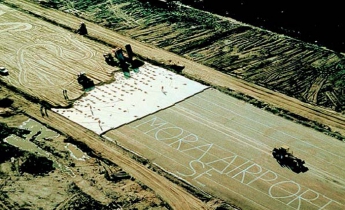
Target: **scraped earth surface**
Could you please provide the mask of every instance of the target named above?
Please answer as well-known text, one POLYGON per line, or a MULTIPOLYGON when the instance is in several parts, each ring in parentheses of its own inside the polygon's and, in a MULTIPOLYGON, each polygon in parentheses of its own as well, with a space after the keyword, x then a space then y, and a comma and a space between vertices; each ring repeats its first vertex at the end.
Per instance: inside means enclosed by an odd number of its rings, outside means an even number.
MULTIPOLYGON (((45 181, 49 187, 42 191, 39 184, 34 188, 25 189, 16 193, 31 195, 30 190, 37 190, 37 196, 17 201, 15 195, 3 194, 3 206, 9 209, 18 209, 26 207, 31 209, 78 208, 82 206, 92 206, 106 209, 123 208, 156 208, 161 209, 170 208, 179 209, 183 208, 204 209, 207 205, 188 193, 182 188, 172 183, 131 158, 131 154, 126 155, 114 144, 112 148, 103 143, 101 138, 80 126, 75 125, 65 118, 50 111, 50 106, 68 106, 71 102, 63 98, 62 90, 67 88, 69 97, 73 100, 82 96, 84 92, 77 82, 77 74, 83 70, 97 84, 113 79, 112 74, 119 68, 109 66, 104 62, 102 54, 110 48, 95 43, 95 48, 90 40, 66 31, 53 25, 5 6, 1 5, 1 14, 4 28, 0 36, 6 37, 6 42, 1 49, 3 56, 3 62, 11 72, 8 77, 1 77, 2 81, 18 91, 18 95, 14 95, 2 88, 3 97, 11 95, 16 102, 13 106, 25 112, 30 116, 47 124, 57 130, 66 134, 64 138, 81 139, 91 153, 96 153, 95 157, 102 158, 107 156, 106 160, 120 165, 131 176, 125 177, 125 181, 130 183, 116 184, 106 180, 103 172, 99 173, 100 164, 94 164, 98 159, 85 160, 86 164, 72 169, 73 172, 83 169, 78 176, 74 178, 62 173, 62 178, 57 178, 57 182, 61 179, 66 179, 67 184, 60 186, 62 190, 58 189, 60 185, 45 181), (51 206, 43 205, 46 196, 39 194, 48 192, 63 194, 60 199, 52 200, 51 206), (47 102, 40 104, 30 103, 20 96, 21 94, 25 96, 47 102), (34 202, 37 197, 42 197, 42 204, 34 202), (32 49, 23 52, 16 49, 32 49), (79 47, 73 46, 73 43, 78 43, 79 47), (122 204, 121 197, 125 200, 122 204), (53 37, 57 37, 54 42, 53 37), (134 176, 134 180, 129 178, 134 176), (102 186, 110 190, 105 190, 102 186), (22 22, 31 22, 27 24, 22 22), (99 143, 104 145, 100 147, 99 143), (20 33, 16 33, 19 29, 20 33), (135 181, 137 177, 139 181, 135 181)), ((2 186, 13 185, 13 182, 6 182, 7 179, 16 179, 13 170, 4 170, 2 186)), ((25 174, 17 179, 32 180, 28 184, 32 186, 41 179, 25 174)), ((57 144, 57 148, 49 148, 53 151, 60 149, 68 153, 64 145, 54 139, 51 144, 57 144)), ((114 168, 109 172, 117 181, 116 174, 121 168, 114 168)), ((12 142, 18 142, 17 137, 11 137, 5 141, 12 142)), ((20 127, 26 119, 14 125, 20 127)), ((50 174, 45 180, 53 179, 54 175, 50 174)), ((12 121, 13 116, 2 120, 12 121)), ((42 151, 34 154, 41 156, 42 151)), ((7 160, 4 164, 10 164, 7 160)), ((67 161, 66 166, 71 165, 67 161)), ((66 156, 62 156, 63 161, 66 156)))
POLYGON ((344 150, 344 143, 336 140, 313 130, 273 115, 236 99, 228 97, 214 89, 208 89, 167 109, 159 112, 104 134, 106 139, 115 141, 127 148, 149 158, 150 162, 156 164, 207 192, 229 202, 233 202, 244 209, 343 209, 345 201, 342 196, 345 191, 345 174, 343 168, 344 150), (306 161, 305 166, 310 169, 304 173, 296 173, 291 170, 280 166, 272 156, 271 149, 283 145, 289 145, 294 155, 306 161))
MULTIPOLYGON (((52 198, 43 191, 33 198, 34 193, 24 193, 28 197, 17 199, 19 194, 8 188, 17 182, 2 182, 2 187, 7 187, 6 195, 2 194, 0 205, 5 209, 34 208, 54 209, 79 208, 85 204, 97 208, 97 205, 128 208, 187 209, 215 209, 225 201, 247 209, 343 209, 345 201, 343 197, 344 191, 342 142, 255 108, 245 102, 236 100, 211 88, 169 108, 108 132, 101 136, 68 119, 46 107, 40 112, 41 104, 36 102, 45 101, 54 108, 61 108, 81 99, 87 95, 76 82, 76 74, 83 69, 99 86, 114 81, 114 74, 121 69, 106 65, 103 60, 102 52, 109 51, 108 47, 26 14, 0 4, 2 25, 6 28, 0 35, 6 37, 6 42, 12 42, 0 50, 8 59, 0 59, 12 69, 9 77, 1 77, 1 81, 16 92, 13 92, 4 87, 0 90, 4 97, 9 96, 16 102, 6 109, 19 112, 24 110, 25 116, 19 114, 0 118, 12 127, 22 128, 35 121, 34 125, 44 125, 41 132, 49 130, 52 138, 45 138, 34 128, 25 139, 39 146, 42 150, 34 151, 27 149, 14 159, 8 158, 3 163, 1 180, 17 180, 18 187, 27 192, 34 189, 32 183, 39 182, 48 190, 60 195, 52 198), (286 168, 282 168, 270 155, 271 148, 287 143, 294 150, 296 155, 306 160, 309 171, 301 174, 296 174, 286 168), (34 176, 26 173, 22 176, 14 175, 19 172, 14 163, 29 156, 26 152, 58 162, 55 169, 49 172, 49 176, 34 176), (135 178, 125 178, 120 181, 108 180, 106 174, 122 175, 121 171, 135 178), (58 180, 63 180, 59 186, 64 192, 49 187, 54 186, 53 176, 58 180), (50 206, 44 203, 44 199, 35 206, 36 197, 51 200, 50 206), (62 93, 62 89, 67 89, 71 100, 64 100, 62 93), (14 49, 26 49, 26 45, 34 46, 35 51, 18 51, 14 49), (37 30, 44 28, 45 36, 40 36, 37 30), (121 190, 124 184, 128 191, 111 194, 121 190), (126 197, 126 201, 118 200, 122 196, 126 197), (81 151, 75 148, 73 144, 78 145, 81 151), (72 47, 77 42, 78 49, 72 47), (153 172, 152 167, 160 173, 153 172), (51 37, 59 37, 54 41, 51 37)), ((290 105, 298 111, 313 115, 313 110, 298 101, 240 81, 206 67, 158 49, 129 40, 110 31, 87 22, 91 34, 101 34, 106 41, 117 40, 120 46, 131 43, 136 52, 159 61, 175 60, 186 66, 185 71, 187 75, 220 85, 228 85, 235 89, 268 101, 276 99, 280 104, 290 105)), ((75 27, 79 24, 79 19, 60 13, 54 13, 54 20, 63 20, 64 24, 75 27)), ((21 4, 33 12, 48 16, 47 10, 28 4, 21 4)), ((315 117, 328 116, 334 127, 343 128, 333 115, 325 111, 315 117)), ((24 140, 11 135, 6 141, 14 144, 24 140)), ((2 113, 12 113, 4 108, 2 113)), ((17 3, 22 1, 11 1, 17 3)))

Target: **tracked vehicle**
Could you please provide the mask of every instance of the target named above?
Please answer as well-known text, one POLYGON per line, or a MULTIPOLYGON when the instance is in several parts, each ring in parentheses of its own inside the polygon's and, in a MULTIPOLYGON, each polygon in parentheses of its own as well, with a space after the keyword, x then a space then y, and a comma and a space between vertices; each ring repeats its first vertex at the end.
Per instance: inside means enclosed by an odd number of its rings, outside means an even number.
POLYGON ((272 152, 272 154, 273 156, 282 167, 286 167, 290 169, 296 173, 305 172, 309 169, 308 168, 304 166, 305 162, 305 161, 298 158, 294 156, 289 147, 284 145, 278 148, 274 148, 272 152))

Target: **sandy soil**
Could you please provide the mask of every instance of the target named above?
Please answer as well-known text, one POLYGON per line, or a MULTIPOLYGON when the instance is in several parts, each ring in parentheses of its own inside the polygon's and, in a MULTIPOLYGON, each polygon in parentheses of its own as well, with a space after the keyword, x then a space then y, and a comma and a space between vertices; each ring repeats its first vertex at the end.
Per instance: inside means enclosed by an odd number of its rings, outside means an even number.
MULTIPOLYGON (((135 160, 128 154, 113 144, 104 142, 102 138, 76 124, 67 122, 65 118, 51 111, 47 111, 48 116, 42 117, 39 111, 39 106, 31 103, 20 96, 12 93, 4 88, 1 88, 1 95, 9 97, 16 102, 11 107, 22 111, 32 119, 38 120, 45 125, 57 130, 61 133, 66 135, 53 140, 54 142, 43 143, 39 146, 47 150, 47 143, 50 147, 49 151, 55 151, 54 156, 65 165, 70 166, 73 162, 75 165, 71 169, 75 175, 71 176, 64 171, 56 170, 47 177, 37 178, 33 175, 27 174, 20 176, 13 174, 18 172, 6 168, 10 167, 11 162, 6 162, 2 165, 1 171, 6 174, 5 179, 1 179, 2 183, 1 187, 21 187, 22 191, 15 192, 11 190, 6 194, 10 199, 3 197, 4 205, 11 209, 16 209, 27 205, 31 209, 35 209, 39 207, 46 209, 52 209, 59 206, 59 209, 72 208, 74 203, 73 195, 82 197, 74 200, 83 200, 86 206, 92 204, 111 206, 111 202, 116 206, 127 208, 136 206, 140 209, 149 207, 152 208, 156 206, 159 209, 173 208, 174 209, 213 209, 190 194, 184 189, 171 182, 135 160), (73 160, 66 150, 64 141, 69 135, 77 141, 72 143, 78 144, 83 143, 78 147, 85 148, 91 157, 96 157, 82 161, 73 160), (115 173, 119 171, 124 170, 138 182, 127 178, 122 181, 113 183, 105 178, 104 174, 107 169, 115 173), (36 197, 21 197, 21 199, 16 199, 17 194, 11 194, 11 192, 30 195, 29 189, 35 191, 35 195, 42 199, 41 203, 35 203, 36 197), (55 198, 48 207, 45 201, 46 197, 40 193, 59 194, 61 198, 55 198), (37 188, 26 188, 27 184, 31 186, 33 182, 40 183, 40 187, 45 186, 44 191, 37 188), (118 166, 107 165, 100 160, 107 160, 117 164, 118 166), (71 186, 76 189, 71 192, 68 190, 71 186), (62 149, 63 158, 58 158, 61 151, 62 149), (23 180, 24 188, 21 184, 20 180, 23 180), (65 179, 65 184, 59 182, 65 179), (54 185, 53 179, 57 181, 54 185), (122 197, 125 201, 120 201, 122 197)), ((8 122, 13 126, 19 126, 28 117, 19 117, 18 123, 14 123, 17 116, 12 116, 7 118, 1 118, 1 122, 8 122)))

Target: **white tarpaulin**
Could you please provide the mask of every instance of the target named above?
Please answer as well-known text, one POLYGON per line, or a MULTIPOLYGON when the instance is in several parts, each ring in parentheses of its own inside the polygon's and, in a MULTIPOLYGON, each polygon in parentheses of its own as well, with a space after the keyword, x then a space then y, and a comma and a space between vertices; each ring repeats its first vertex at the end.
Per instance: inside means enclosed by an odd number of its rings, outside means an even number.
POLYGON ((168 107, 207 88, 206 86, 164 69, 147 63, 144 64, 137 73, 132 71, 130 72, 131 78, 125 78, 123 73, 119 72, 115 74, 115 80, 113 83, 95 87, 92 91, 88 92, 86 96, 78 100, 74 103, 72 108, 64 109, 54 109, 52 110, 79 124, 99 134, 103 133, 108 130, 122 125, 143 117, 147 115, 168 107))

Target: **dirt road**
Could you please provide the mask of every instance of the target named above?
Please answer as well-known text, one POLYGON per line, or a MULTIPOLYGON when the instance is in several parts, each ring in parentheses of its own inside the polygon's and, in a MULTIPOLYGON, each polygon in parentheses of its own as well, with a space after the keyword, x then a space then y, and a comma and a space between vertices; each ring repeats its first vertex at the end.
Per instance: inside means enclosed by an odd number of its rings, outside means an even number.
MULTIPOLYGON (((21 58, 19 52, 20 64, 27 65, 24 69, 11 59, 3 59, 12 71, 7 77, 0 77, 4 82, 20 91, 17 95, 11 95, 10 97, 17 102, 16 108, 23 111, 29 116, 73 138, 85 145, 95 152, 97 157, 104 158, 116 164, 128 173, 157 193, 163 199, 174 209, 208 209, 207 205, 197 198, 192 195, 183 188, 173 183, 132 158, 123 154, 121 149, 114 146, 110 146, 98 135, 76 124, 72 123, 67 119, 53 112, 42 114, 42 105, 30 102, 23 98, 22 93, 32 99, 47 101, 53 105, 62 106, 66 105, 66 101, 62 100, 62 96, 58 90, 61 84, 63 84, 67 78, 74 78, 59 72, 62 69, 73 74, 68 68, 60 68, 65 62, 55 60, 67 56, 63 59, 73 58, 71 62, 78 64, 82 63, 82 59, 76 59, 73 54, 64 52, 60 54, 55 54, 67 49, 58 48, 54 43, 58 42, 59 38, 52 40, 47 35, 52 31, 61 29, 36 18, 24 15, 15 10, 0 6, 3 23, 2 24, 6 26, 10 24, 10 28, 6 28, 2 31, 1 36, 6 36, 16 30, 22 30, 21 33, 14 33, 21 37, 11 36, 17 41, 5 46, 2 50, 7 55, 16 54, 16 48, 24 49, 28 46, 37 46, 39 49, 24 52, 26 60, 21 58), (19 24, 27 21, 31 24, 22 24, 26 27, 19 26, 20 29, 15 29, 15 21, 19 24), (37 30, 41 30, 45 31, 43 36, 36 34, 37 30), (43 41, 46 44, 35 44, 35 40, 43 41), (39 68, 43 66, 47 66, 48 71, 43 71, 39 68), (53 59, 49 61, 45 62, 45 55, 53 59), (25 29, 32 27, 35 29, 29 32, 25 29), (53 76, 51 71, 54 66, 60 66, 53 71, 53 76), (50 79, 44 80, 40 80, 47 77, 49 75, 50 79)), ((71 86, 65 85, 66 88, 69 88, 70 97, 78 97, 84 93, 77 88, 78 84, 74 81, 71 86), (76 92, 70 91, 76 88, 76 92)), ((111 78, 107 71, 93 71, 96 72, 104 72, 94 78, 102 78, 99 80, 103 82, 111 78)), ((92 58, 95 53, 88 50, 88 58, 84 64, 89 65, 93 63, 92 58)), ((84 46, 91 46, 96 43, 91 41, 91 45, 85 44, 81 44, 84 46)), ((101 55, 95 57, 101 61, 101 55)), ((61 40, 61 44, 66 43, 66 40, 61 40)), ((69 52, 75 52, 76 47, 69 52)), ((94 52, 103 52, 99 49, 94 52)), ((61 32, 56 32, 54 36, 57 35, 61 32)), ((1 91, 5 91, 5 86, 1 91)))

